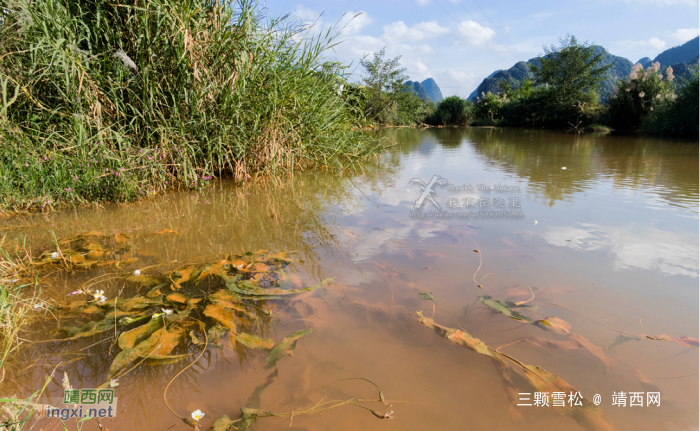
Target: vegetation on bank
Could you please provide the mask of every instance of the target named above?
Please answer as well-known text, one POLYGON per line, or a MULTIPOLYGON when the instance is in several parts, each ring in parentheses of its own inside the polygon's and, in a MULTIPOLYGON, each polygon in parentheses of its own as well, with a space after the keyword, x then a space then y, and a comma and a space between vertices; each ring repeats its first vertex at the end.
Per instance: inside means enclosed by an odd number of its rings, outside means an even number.
MULTIPOLYGON (((416 95, 410 91, 401 92, 398 81, 392 92, 386 91, 381 93, 386 105, 393 103, 396 111, 405 113, 400 121, 393 124, 403 124, 410 120, 435 126, 499 126, 567 128, 594 133, 608 132, 613 129, 622 130, 638 130, 670 137, 698 138, 698 68, 689 79, 676 80, 670 66, 661 72, 659 63, 653 63, 646 70, 639 64, 634 65, 628 78, 619 82, 604 104, 600 99, 601 83, 613 64, 604 64, 604 53, 594 45, 578 42, 574 36, 567 36, 556 46, 547 47, 543 56, 530 67, 534 79, 525 79, 522 84, 515 86, 509 81, 500 82, 498 93, 482 93, 475 103, 457 96, 448 97, 435 106, 429 103, 419 104, 405 94, 416 95)), ((390 62, 382 62, 382 69, 386 75, 397 70, 402 71, 397 58, 390 62)), ((381 122, 392 123, 391 119, 374 117, 381 122)), ((370 74, 379 68, 369 69, 370 74)))
POLYGON ((134 0, 119 4, 102 0, 55 0, 38 2, 13 2, 0 9, 0 140, 0 206, 7 211, 46 207, 62 201, 94 202, 131 200, 171 187, 198 187, 214 176, 234 176, 242 181, 258 172, 272 173, 357 159, 375 150, 376 140, 355 130, 365 122, 355 92, 344 90, 343 65, 325 58, 323 53, 335 43, 333 32, 311 33, 305 24, 295 24, 286 18, 268 19, 254 1, 211 2, 207 0, 134 0))

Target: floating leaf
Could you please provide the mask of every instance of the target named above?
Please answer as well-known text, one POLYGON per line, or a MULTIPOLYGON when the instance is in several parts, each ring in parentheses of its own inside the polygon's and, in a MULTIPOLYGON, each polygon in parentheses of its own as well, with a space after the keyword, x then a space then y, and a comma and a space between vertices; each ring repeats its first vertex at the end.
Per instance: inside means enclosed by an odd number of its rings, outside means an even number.
POLYGON ((234 311, 227 309, 223 305, 219 304, 210 304, 205 307, 204 311, 204 315, 213 319, 220 323, 224 327, 234 332, 238 331, 234 322, 235 316, 234 311))
POLYGON ((225 278, 226 282, 227 288, 233 291, 244 295, 255 296, 259 295, 270 296, 278 296, 289 295, 312 291, 330 283, 336 278, 328 278, 315 285, 304 288, 290 290, 270 288, 269 289, 263 288, 257 288, 253 291, 252 286, 247 286, 243 283, 230 282, 229 278, 225 278))
POLYGON ((150 337, 155 332, 163 327, 163 323, 162 319, 151 319, 145 324, 134 329, 121 333, 118 339, 118 344, 121 350, 125 350, 133 347, 150 337))
POLYGON ((194 332, 195 331, 190 331, 189 333, 191 342, 196 345, 200 345, 204 343, 194 332))
POLYGON ((141 274, 137 275, 132 275, 126 278, 127 281, 137 283, 144 287, 148 287, 153 286, 160 284, 159 280, 155 278, 145 274, 141 274))
POLYGON ((250 348, 257 349, 272 349, 274 346, 274 340, 267 338, 261 338, 257 336, 246 333, 240 333, 235 335, 235 340, 245 346, 250 348))
POLYGON ((156 234, 164 234, 171 233, 176 235, 180 235, 177 231, 170 229, 163 229, 158 231, 157 230, 156 234))
POLYGON ((91 232, 85 233, 78 236, 85 237, 90 236, 94 236, 105 237, 105 234, 102 233, 97 231, 93 231, 91 232))
POLYGON ((115 238, 116 242, 120 243, 127 242, 131 239, 130 237, 124 234, 120 233, 116 234, 115 233, 115 238))
POLYGON ((275 366, 279 360, 286 356, 292 356, 298 340, 312 332, 312 328, 298 331, 290 336, 286 337, 276 346, 272 350, 268 356, 266 364, 264 368, 266 370, 275 366))
POLYGON ((187 303, 188 298, 184 295, 180 293, 175 292, 166 296, 166 300, 173 302, 184 304, 187 303))

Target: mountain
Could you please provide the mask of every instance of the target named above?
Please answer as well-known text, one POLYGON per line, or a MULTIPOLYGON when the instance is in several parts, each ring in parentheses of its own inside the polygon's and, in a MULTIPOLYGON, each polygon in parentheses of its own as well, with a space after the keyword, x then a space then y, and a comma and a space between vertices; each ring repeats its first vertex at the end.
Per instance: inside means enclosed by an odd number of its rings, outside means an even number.
POLYGON ((439 87, 433 78, 429 78, 421 82, 422 85, 425 89, 430 99, 437 104, 444 98, 439 87))
POLYGON ((646 69, 652 62, 652 61, 649 57, 645 57, 641 59, 636 62, 638 63, 644 67, 646 69))
MULTIPOLYGON (((691 77, 691 75, 694 73, 692 72, 698 68, 698 55, 694 59, 687 63, 677 63, 670 66, 673 70, 673 74, 677 80, 684 80, 691 77)), ((662 71, 663 75, 666 76, 665 67, 662 71)))
POLYGON ((431 77, 422 82, 414 81, 406 81, 405 86, 406 90, 412 91, 418 94, 420 98, 431 101, 437 104, 444 98, 439 87, 435 81, 431 77))
POLYGON ((668 49, 659 54, 654 60, 654 62, 659 62, 663 67, 680 63, 689 63, 698 56, 700 48, 700 37, 697 37, 679 46, 668 49))
POLYGON ((406 81, 405 86, 406 90, 415 92, 421 99, 431 100, 426 90, 420 82, 416 81, 406 81))
MULTIPOLYGON (((475 101, 481 94, 490 92, 494 93, 498 92, 499 83, 504 80, 509 82, 513 88, 517 88, 528 78, 533 79, 534 75, 530 70, 530 65, 539 65, 539 56, 526 61, 519 62, 509 69, 494 72, 488 78, 484 79, 477 89, 469 95, 469 100, 475 101)), ((622 79, 628 76, 631 71, 632 66, 632 62, 626 58, 613 55, 609 53, 602 46, 594 45, 594 55, 603 53, 602 65, 612 64, 613 66, 601 84, 600 94, 603 100, 607 99, 607 95, 611 93, 618 80, 622 79)))

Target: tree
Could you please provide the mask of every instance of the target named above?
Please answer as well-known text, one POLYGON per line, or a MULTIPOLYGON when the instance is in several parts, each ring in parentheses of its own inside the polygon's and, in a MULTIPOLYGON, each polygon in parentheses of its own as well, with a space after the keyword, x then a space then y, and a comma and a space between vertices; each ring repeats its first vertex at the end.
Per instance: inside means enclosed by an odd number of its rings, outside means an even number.
POLYGON ((385 47, 374 54, 372 61, 362 60, 361 65, 365 68, 367 73, 363 80, 366 86, 367 100, 365 107, 367 117, 372 120, 388 124, 402 124, 414 122, 423 110, 423 102, 413 91, 406 91, 405 82, 409 79, 404 74, 406 69, 400 67, 400 55, 391 60, 385 59, 385 47))
POLYGON ((559 38, 560 46, 544 47, 545 55, 539 58, 540 62, 539 66, 530 64, 531 70, 535 75, 535 84, 547 86, 550 90, 554 99, 561 104, 570 106, 582 101, 591 101, 591 93, 595 93, 604 77, 604 76, 613 65, 599 66, 604 57, 604 53, 595 54, 595 48, 586 42, 581 45, 573 35, 567 35, 564 39, 559 38))

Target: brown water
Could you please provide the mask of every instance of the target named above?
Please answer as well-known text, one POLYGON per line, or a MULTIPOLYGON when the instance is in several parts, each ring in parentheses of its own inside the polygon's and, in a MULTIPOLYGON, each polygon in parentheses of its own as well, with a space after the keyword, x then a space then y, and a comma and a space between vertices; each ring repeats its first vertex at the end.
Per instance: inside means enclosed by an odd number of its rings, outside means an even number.
MULTIPOLYGON (((361 377, 376 381, 392 404, 394 420, 381 420, 356 406, 345 406, 318 414, 259 419, 252 430, 458 430, 471 429, 572 430, 584 428, 552 407, 513 407, 523 418, 516 421, 500 375, 489 358, 451 343, 416 321, 419 309, 443 326, 463 328, 494 349, 525 338, 565 341, 570 338, 515 321, 484 306, 477 298, 484 294, 507 301, 526 301, 534 291, 533 309, 519 311, 534 319, 558 316, 610 358, 611 369, 586 349, 560 349, 519 342, 500 349, 525 364, 536 365, 562 378, 589 400, 600 393, 602 410, 615 430, 698 430, 698 349, 672 342, 643 339, 611 346, 621 329, 633 334, 698 337, 698 145, 628 137, 596 137, 535 131, 488 129, 399 130, 388 133, 386 139, 397 144, 376 161, 364 165, 362 174, 350 176, 333 172, 300 174, 287 180, 261 182, 240 187, 223 182, 201 192, 174 193, 126 206, 111 206, 102 210, 78 209, 3 221, 0 225, 28 225, 32 228, 10 230, 12 235, 27 234, 31 244, 47 243, 53 230, 60 238, 91 230, 131 235, 139 262, 130 269, 160 263, 166 267, 251 250, 297 251, 296 272, 307 285, 326 277, 336 277, 334 284, 290 301, 268 302, 267 307, 279 312, 266 329, 276 342, 300 329, 313 328, 313 333, 300 340, 293 355, 278 362, 279 376, 262 396, 262 409, 285 414, 324 401, 377 397, 372 386, 362 381, 346 381, 319 388, 338 379, 361 377), (473 191, 448 191, 448 184, 433 186, 435 200, 444 211, 467 211, 447 206, 448 198, 502 198, 506 206, 518 197, 520 217, 410 217, 411 213, 437 210, 427 199, 419 211, 413 207, 421 192, 415 177, 427 183, 436 174, 455 186, 472 185, 473 191), (661 392, 660 407, 613 407, 613 392, 661 392), (519 191, 478 191, 479 185, 519 187, 519 191), (431 292, 439 306, 421 299, 418 292, 431 292), (162 228, 176 229, 181 235, 153 235, 162 228)), ((235 419, 257 385, 270 373, 262 370, 267 354, 229 347, 212 347, 168 389, 168 401, 181 416, 201 408, 205 429, 225 413, 235 419)), ((93 388, 105 381, 113 354, 106 344, 84 350, 81 356, 60 354, 92 343, 46 343, 13 367, 0 396, 28 395, 41 388, 46 377, 58 364, 58 377, 49 383, 42 402, 58 405, 62 399, 61 372, 66 370, 74 386, 93 388)), ((118 417, 102 423, 110 430, 190 429, 164 407, 163 390, 171 377, 189 363, 190 359, 169 365, 141 366, 120 379, 118 417)), ((82 275, 60 275, 46 282, 46 291, 58 300, 101 271, 82 275)), ((118 279, 101 284, 108 298, 114 297, 123 283, 118 279)), ((43 418, 35 428, 52 429, 58 421, 43 418)), ((518 391, 531 393, 535 390, 518 380, 518 391)), ((366 404, 383 413, 387 409, 379 403, 366 404)), ((47 318, 46 330, 59 324, 47 318)))

